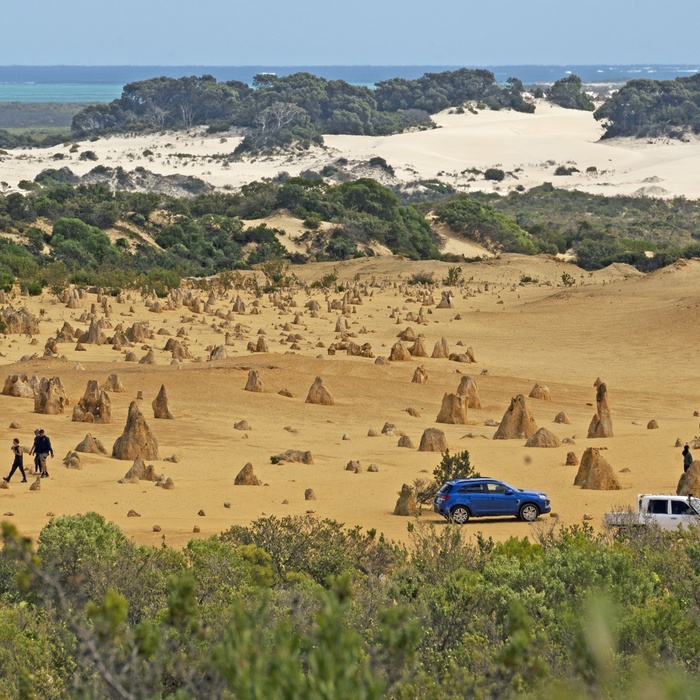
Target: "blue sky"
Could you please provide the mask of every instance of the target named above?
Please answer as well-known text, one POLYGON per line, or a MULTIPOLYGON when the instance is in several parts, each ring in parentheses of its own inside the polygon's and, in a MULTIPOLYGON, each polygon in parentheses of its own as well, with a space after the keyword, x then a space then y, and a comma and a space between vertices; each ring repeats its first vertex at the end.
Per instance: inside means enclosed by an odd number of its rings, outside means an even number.
POLYGON ((270 0, 254 2, 235 0, 202 0, 196 3, 178 0, 9 0, 2 9, 0 32, 0 65, 468 65, 686 63, 700 62, 700 2, 696 0, 668 0, 664 3, 645 0, 592 0, 576 3, 565 0, 497 0, 493 2, 466 0, 360 0, 340 2, 336 0, 270 0))

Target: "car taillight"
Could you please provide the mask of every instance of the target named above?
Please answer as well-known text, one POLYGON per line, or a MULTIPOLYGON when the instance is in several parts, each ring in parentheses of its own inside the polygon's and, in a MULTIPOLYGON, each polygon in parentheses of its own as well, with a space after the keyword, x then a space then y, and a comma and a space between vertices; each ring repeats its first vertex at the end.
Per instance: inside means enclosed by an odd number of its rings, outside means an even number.
POLYGON ((443 501, 445 502, 449 500, 450 496, 448 495, 447 495, 443 497, 443 501))

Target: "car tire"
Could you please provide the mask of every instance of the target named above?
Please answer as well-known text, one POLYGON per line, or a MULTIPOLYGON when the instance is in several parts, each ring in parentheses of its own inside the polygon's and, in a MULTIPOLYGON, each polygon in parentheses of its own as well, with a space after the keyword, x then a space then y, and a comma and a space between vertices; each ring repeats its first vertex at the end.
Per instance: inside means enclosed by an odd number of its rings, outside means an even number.
POLYGON ((469 509, 465 506, 459 505, 454 507, 451 511, 450 516, 450 520, 458 524, 464 524, 468 522, 471 516, 469 509))
POLYGON ((534 522, 539 517, 540 513, 538 508, 535 504, 531 503, 527 503, 522 505, 519 511, 518 516, 521 520, 528 522, 534 522))

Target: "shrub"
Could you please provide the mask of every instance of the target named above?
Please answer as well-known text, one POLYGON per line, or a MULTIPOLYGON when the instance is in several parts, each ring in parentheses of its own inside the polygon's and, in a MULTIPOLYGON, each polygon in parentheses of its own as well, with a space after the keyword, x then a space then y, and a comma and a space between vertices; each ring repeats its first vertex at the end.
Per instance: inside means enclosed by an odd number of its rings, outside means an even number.
POLYGON ((576 173, 580 172, 579 169, 574 166, 563 166, 559 165, 555 170, 554 175, 559 176, 567 176, 576 173))
POLYGON ((97 161, 98 159, 97 155, 93 152, 95 151, 87 150, 89 151, 83 151, 80 155, 80 160, 97 161))
POLYGON ((488 168, 484 173, 484 179, 494 181, 502 181, 505 177, 505 172, 498 168, 488 168))

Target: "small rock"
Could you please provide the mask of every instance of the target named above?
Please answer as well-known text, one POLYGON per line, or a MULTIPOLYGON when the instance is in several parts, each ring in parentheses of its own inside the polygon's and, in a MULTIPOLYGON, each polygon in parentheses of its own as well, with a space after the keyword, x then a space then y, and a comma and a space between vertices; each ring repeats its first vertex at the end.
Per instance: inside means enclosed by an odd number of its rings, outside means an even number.
POLYGON ((20 423, 16 421, 12 421, 9 425, 9 429, 19 429, 21 428, 21 424, 20 423))
POLYGON ((5 512, 3 515, 7 517, 11 517, 15 515, 14 514, 13 512, 5 512))
POLYGON ((306 501, 316 500, 316 497, 314 491, 310 488, 306 488, 304 496, 306 501))
POLYGON ((583 520, 588 521, 589 521, 593 520, 593 516, 588 513, 584 513, 583 518, 583 520))
POLYGON ((201 532, 200 527, 195 525, 193 528, 193 533, 199 533, 201 532))
POLYGON ((231 503, 229 502, 224 502, 224 508, 230 509, 231 507, 231 503))
POLYGON ((282 504, 288 505, 289 503, 288 499, 284 499, 282 502, 282 504))
POLYGON ((659 427, 657 421, 653 419, 649 421, 647 425, 647 429, 658 429, 659 427))
POLYGON ((132 509, 130 509, 127 514, 127 517, 141 517, 141 514, 132 509))
POLYGON ((342 437, 342 440, 347 441, 351 440, 349 434, 345 433, 342 437))
POLYGON ((154 525, 152 529, 154 533, 155 532, 161 532, 162 529, 161 526, 157 525, 154 525))
POLYGON ((204 510, 199 510, 198 512, 198 516, 203 517, 205 516, 205 514, 204 510))
POLYGON ((368 466, 367 471, 371 473, 377 473, 379 470, 378 465, 374 463, 373 463, 368 466))

